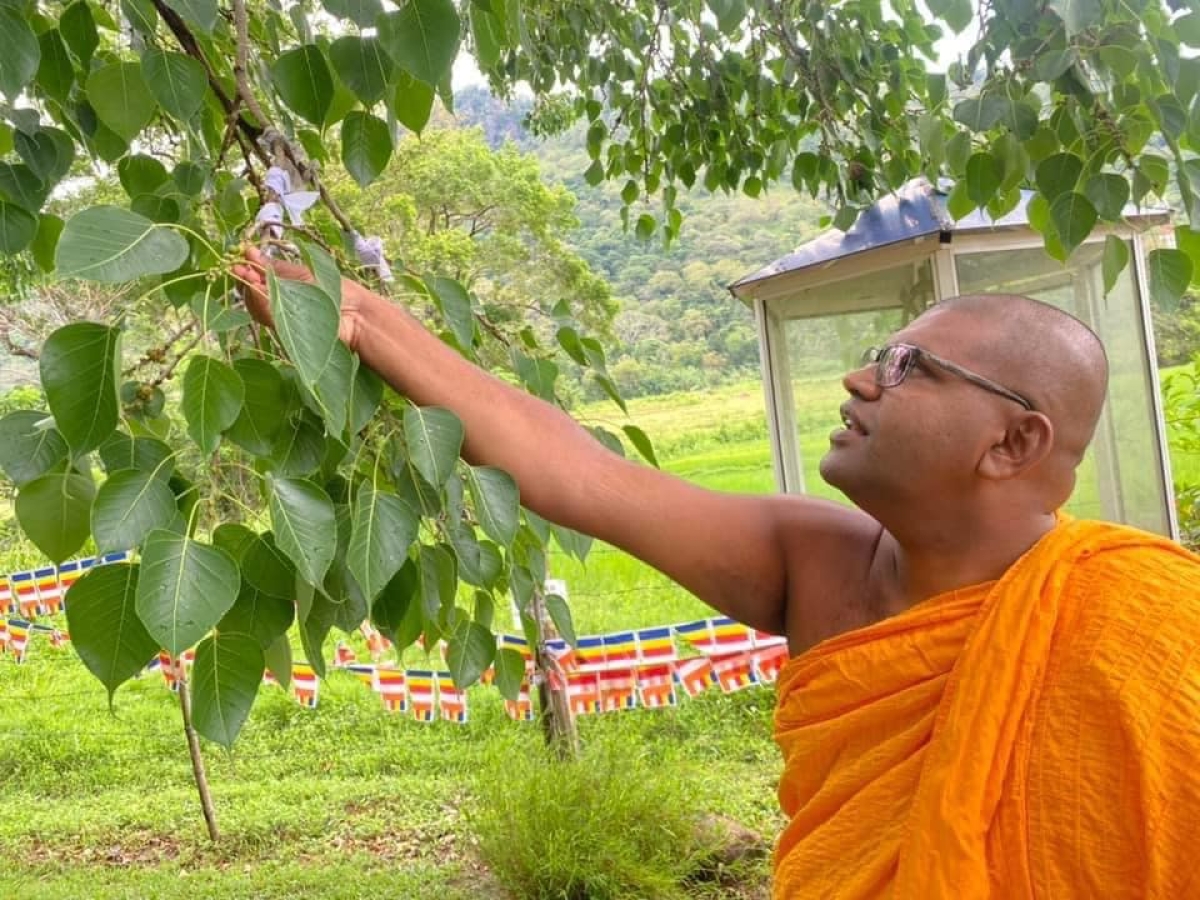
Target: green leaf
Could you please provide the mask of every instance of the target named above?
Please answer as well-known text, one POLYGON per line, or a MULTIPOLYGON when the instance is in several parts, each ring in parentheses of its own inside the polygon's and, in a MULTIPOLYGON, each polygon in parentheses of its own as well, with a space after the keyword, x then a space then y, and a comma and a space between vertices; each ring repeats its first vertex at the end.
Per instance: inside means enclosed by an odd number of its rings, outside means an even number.
POLYGON ((444 319, 451 329, 460 347, 469 352, 473 345, 475 333, 475 322, 470 295, 458 280, 445 277, 434 277, 426 280, 433 293, 433 297, 444 319))
POLYGON ((419 582, 416 564, 410 558, 389 582, 371 606, 371 619, 374 625, 401 650, 413 642, 421 632, 422 625, 421 606, 418 600, 419 582))
POLYGON ((296 568, 290 559, 277 547, 273 533, 268 532, 256 536, 246 547, 241 568, 245 583, 257 591, 265 595, 291 601, 294 597, 296 578, 296 568))
POLYGON ((382 5, 379 0, 322 0, 322 4, 328 12, 340 19, 349 19, 361 28, 370 28, 375 26, 376 20, 382 10, 382 5))
POLYGON ((462 523, 448 529, 451 542, 458 561, 459 575, 462 580, 470 584, 485 588, 493 588, 503 569, 503 562, 497 545, 490 541, 478 541, 472 528, 462 523))
POLYGON ((143 71, 149 91, 167 113, 185 122, 191 119, 203 107, 208 85, 207 75, 202 64, 191 57, 180 53, 149 49, 143 55, 143 71))
POLYGON ((69 453, 67 445, 61 434, 55 429, 53 420, 48 413, 29 410, 21 410, 12 412, 0 419, 0 466, 12 481, 19 487, 35 479, 69 458, 69 453))
POLYGON ((409 407, 404 411, 403 428, 410 461, 424 479, 435 488, 442 487, 450 475, 459 456, 463 440, 463 425, 451 410, 434 407, 409 407))
POLYGON ((0 165, 0 198, 13 203, 31 213, 37 213, 45 202, 49 189, 33 172, 27 165, 4 163, 0 165))
POLYGON ((352 435, 358 434, 372 419, 382 400, 383 390, 383 382, 375 372, 360 364, 356 369, 350 402, 350 423, 349 430, 352 435))
POLYGON ((301 581, 297 585, 297 615, 302 648, 309 663, 320 677, 325 677, 326 667, 323 649, 324 642, 336 619, 337 613, 337 606, 322 594, 317 594, 314 587, 301 581))
POLYGON ((33 242, 38 232, 38 218, 30 212, 12 203, 0 201, 0 253, 11 255, 19 252, 33 242))
POLYGON ((1082 161, 1072 153, 1057 153, 1043 160, 1036 166, 1035 179, 1038 190, 1050 204, 1061 195, 1073 191, 1079 180, 1083 168, 1082 161))
POLYGON ((397 121, 412 132, 419 134, 423 131, 430 118, 435 94, 433 86, 413 77, 407 72, 401 70, 396 72, 394 87, 390 96, 390 107, 397 121))
POLYGON ((745 0, 706 0, 706 4, 716 18, 719 30, 726 36, 732 35, 741 24, 745 17, 747 10, 745 0))
POLYGON ((75 72, 70 56, 59 29, 51 28, 39 35, 40 60, 36 78, 37 84, 48 96, 62 104, 66 104, 75 80, 75 72))
POLYGON ((369 113, 354 111, 347 115, 342 125, 342 161, 347 170, 361 187, 366 187, 382 173, 391 157, 393 149, 391 136, 387 124, 369 113))
POLYGON ((168 527, 177 513, 176 499, 167 481, 150 473, 132 469, 124 469, 111 474, 97 492, 91 513, 91 528, 99 553, 120 551, 138 547, 151 531, 168 527))
POLYGON ((42 384, 57 427, 76 456, 94 449, 115 430, 118 416, 118 404, 116 387, 120 332, 117 328, 88 322, 76 322, 58 329, 45 341, 39 363, 42 384))
POLYGON ((1181 43, 1191 47, 1200 47, 1200 13, 1192 11, 1176 19, 1172 24, 1181 43))
POLYGON ((215 452, 219 444, 221 433, 236 421, 241 411, 245 393, 242 380, 232 368, 219 360, 201 355, 192 358, 183 379, 182 411, 188 423, 189 433, 196 442, 202 454, 208 456, 215 452))
POLYGON ((121 684, 140 673, 158 652, 159 648, 137 616, 135 605, 139 566, 124 563, 92 567, 67 592, 66 615, 72 645, 87 668, 108 689, 110 709, 114 693, 121 684))
POLYGON ((250 635, 220 632, 202 641, 197 647, 191 674, 192 712, 194 727, 204 737, 230 748, 245 722, 262 680, 265 664, 262 648, 250 635))
POLYGON ((80 549, 90 532, 89 514, 96 487, 90 476, 72 471, 52 471, 28 482, 19 489, 15 505, 17 519, 28 538, 55 563, 63 561, 80 549))
POLYGON ((463 627, 457 629, 448 637, 447 662, 455 686, 460 690, 464 690, 476 682, 492 663, 496 650, 496 639, 489 629, 474 621, 470 621, 463 627))
POLYGON ((457 54, 460 35, 460 22, 452 0, 408 0, 399 12, 383 14, 377 21, 380 41, 396 63, 416 78, 430 85, 438 85, 450 72, 451 66, 457 54))
POLYGON ((77 0, 63 11, 59 20, 59 29, 65 42, 80 64, 81 68, 85 71, 89 69, 93 52, 99 44, 99 40, 92 12, 86 0, 77 0))
POLYGON ((641 428, 631 425, 627 425, 621 428, 642 457, 653 466, 658 468, 659 464, 656 458, 651 441, 641 428))
POLYGON ((929 8, 936 18, 942 18, 955 34, 960 34, 972 20, 973 14, 973 7, 969 0, 929 0, 929 8))
POLYGON ((1047 7, 1059 15, 1065 25, 1068 36, 1072 36, 1086 30, 1102 21, 1103 15, 1103 7, 1100 0, 1050 0, 1047 7))
POLYGON ((151 120, 157 107, 157 103, 143 76, 141 64, 132 62, 116 62, 100 67, 87 76, 86 95, 99 120, 113 132, 127 142, 136 137, 151 120))
POLYGON ((422 606, 427 642, 431 635, 431 629, 435 629, 440 611, 444 608, 452 608, 456 590, 457 576, 455 559, 451 553, 439 546, 421 545, 418 551, 419 556, 417 573, 422 601, 422 606))
POLYGON ((54 268, 54 259, 58 242, 64 227, 64 221, 56 215, 48 214, 43 214, 38 217, 38 229, 30 249, 39 268, 44 272, 51 272, 54 268))
POLYGON ((1129 182, 1125 177, 1111 173, 1100 173, 1089 178, 1084 187, 1084 194, 1094 206, 1100 218, 1109 221, 1120 221, 1130 193, 1129 182))
POLYGON ((306 413, 289 417, 284 423, 272 447, 270 456, 276 474, 287 476, 301 476, 310 474, 319 468, 324 458, 326 442, 319 419, 306 413))
POLYGON ((347 404, 352 382, 352 361, 348 350, 338 339, 340 313, 333 299, 324 291, 315 285, 280 279, 271 274, 268 278, 271 310, 279 337, 296 367, 303 384, 316 399, 331 433, 340 434, 345 430, 347 418, 347 404))
POLYGON ((1156 249, 1149 253, 1147 259, 1151 297, 1152 302, 1160 309, 1170 312, 1176 309, 1182 296, 1189 286, 1193 271, 1192 261, 1183 251, 1176 249, 1156 249))
POLYGON ((217 525, 212 534, 211 541, 214 546, 226 551, 241 568, 244 557, 249 547, 258 539, 258 535, 246 526, 239 523, 227 522, 217 525))
POLYGON ((120 183, 130 198, 145 194, 153 193, 171 180, 165 166, 158 159, 142 154, 132 154, 121 159, 117 167, 120 183))
POLYGON ((67 222, 57 248, 56 262, 60 277, 75 277, 104 282, 126 282, 151 274, 165 274, 175 271, 187 260, 190 251, 186 240, 177 232, 155 224, 145 217, 113 206, 101 205, 85 209, 75 215, 67 222))
POLYGON ((145 37, 151 37, 157 29, 159 18, 158 9, 152 0, 118 0, 118 5, 123 16, 131 28, 145 37))
POLYGON ((204 293, 196 293, 189 305, 200 323, 202 330, 217 333, 224 333, 249 324, 252 320, 251 316, 243 309, 232 308, 223 304, 214 291, 204 293))
POLYGON ((165 0, 166 4, 177 12, 189 23, 196 26, 205 34, 211 34, 218 20, 218 9, 216 0, 165 0))
POLYGON ((1073 191, 1059 195, 1051 204, 1050 215, 1066 255, 1069 256, 1074 250, 1090 233, 1097 220, 1097 213, 1091 203, 1083 194, 1073 191))
POLYGON ((1119 277, 1129 262, 1130 252, 1125 240, 1115 235, 1107 235, 1105 242, 1102 263, 1102 269, 1105 295, 1109 294, 1115 286, 1119 277))
POLYGON ((285 690, 290 686, 293 662, 293 657, 290 642, 287 636, 283 635, 277 639, 264 652, 266 667, 285 690))
POLYGON ((966 181, 968 198, 978 207, 985 207, 993 198, 1001 185, 1001 170, 994 157, 987 152, 976 152, 968 160, 966 170, 966 181))
POLYGON ((407 557, 408 548, 417 537, 418 519, 395 494, 378 490, 372 484, 364 484, 359 488, 352 505, 353 521, 349 544, 346 551, 346 564, 369 604, 383 590, 399 570, 407 557))
POLYGON ((343 82, 368 109, 385 96, 393 68, 392 61, 376 38, 370 37, 345 36, 334 41, 329 50, 330 59, 336 72, 343 82))
POLYGON ((233 369, 244 385, 244 400, 237 417, 227 430, 226 437, 249 452, 261 456, 269 455, 285 423, 287 394, 283 378, 275 367, 264 360, 247 358, 235 360, 233 369))
POLYGON ((273 531, 279 549, 294 562, 301 577, 311 585, 321 585, 336 552, 337 535, 335 514, 333 504, 326 492, 310 482, 297 479, 270 477, 269 507, 273 531))
POLYGON ((526 669, 525 660, 520 652, 509 647, 504 647, 497 651, 494 659, 495 685, 504 698, 514 702, 518 699, 520 691, 526 680, 526 669))
POLYGON ((238 594, 240 583, 237 565, 227 552, 167 530, 157 530, 150 533, 141 550, 141 571, 137 585, 136 610, 151 636, 173 656, 178 657, 211 630, 232 606, 238 594))
POLYGON ((474 502, 478 522, 486 534, 501 545, 510 546, 515 537, 519 523, 519 498, 517 485, 509 474, 498 468, 467 466, 467 480, 474 502))
POLYGON ((325 58, 318 47, 310 44, 287 52, 281 55, 271 68, 272 77, 284 102, 302 118, 319 127, 323 126, 334 99, 334 83, 325 58))
POLYGON ((0 41, 4 48, 0 55, 0 92, 6 95, 10 101, 15 102, 22 91, 37 74, 41 57, 41 52, 37 36, 18 10, 4 5, 0 10, 0 41))
POLYGON ((143 436, 133 437, 120 431, 115 431, 99 446, 98 451, 106 471, 110 476, 123 469, 133 469, 154 475, 165 483, 169 481, 174 469, 174 464, 164 464, 175 455, 170 447, 160 440, 143 436))
POLYGON ((504 23, 498 16, 476 4, 470 4, 469 9, 470 29, 472 34, 476 58, 481 68, 486 70, 496 64, 507 41, 504 32, 504 23))
POLYGON ((172 174, 173 179, 181 192, 190 197, 198 197, 204 189, 208 178, 208 171, 206 167, 189 160, 185 160, 177 164, 172 174))
POLYGON ((964 100, 955 105, 953 112, 953 118, 973 131, 978 132, 988 131, 995 126, 1010 113, 1011 100, 997 93, 983 93, 977 97, 964 100))
POLYGON ((570 610, 565 599, 556 594, 547 594, 544 599, 546 610, 558 634, 572 646, 577 645, 577 639, 575 633, 570 610))
POLYGON ((14 148, 38 179, 47 184, 55 184, 67 174, 75 157, 75 143, 65 131, 57 128, 43 127, 31 135, 19 131, 14 138, 14 148))

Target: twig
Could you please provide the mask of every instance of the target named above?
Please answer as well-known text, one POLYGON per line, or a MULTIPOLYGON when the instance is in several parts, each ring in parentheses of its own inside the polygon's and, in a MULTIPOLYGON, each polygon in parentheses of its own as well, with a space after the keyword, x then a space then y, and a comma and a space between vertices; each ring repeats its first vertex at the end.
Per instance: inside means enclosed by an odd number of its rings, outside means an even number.
POLYGON ((246 74, 246 65, 249 45, 248 26, 248 19, 245 0, 233 0, 232 5, 236 36, 236 51, 234 67, 235 81, 238 93, 248 109, 257 119, 260 125, 265 128, 269 125, 269 120, 264 113, 250 87, 246 74))
POLYGON ((203 337, 203 331, 193 336, 192 340, 182 348, 174 361, 156 378, 148 385, 152 388, 157 387, 172 377, 175 371, 186 356, 199 344, 203 337))

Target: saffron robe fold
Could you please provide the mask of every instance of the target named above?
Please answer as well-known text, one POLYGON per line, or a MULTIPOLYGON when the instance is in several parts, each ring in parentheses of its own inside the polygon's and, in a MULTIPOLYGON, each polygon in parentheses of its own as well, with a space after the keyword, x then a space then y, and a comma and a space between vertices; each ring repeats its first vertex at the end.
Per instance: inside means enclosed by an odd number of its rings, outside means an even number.
POLYGON ((1130 528, 1064 518, 998 580, 939 595, 879 623, 834 637, 789 661, 780 674, 775 733, 786 763, 778 795, 789 821, 775 850, 775 900, 806 898, 933 900, 937 898, 1200 898, 1200 558, 1166 540, 1130 528))

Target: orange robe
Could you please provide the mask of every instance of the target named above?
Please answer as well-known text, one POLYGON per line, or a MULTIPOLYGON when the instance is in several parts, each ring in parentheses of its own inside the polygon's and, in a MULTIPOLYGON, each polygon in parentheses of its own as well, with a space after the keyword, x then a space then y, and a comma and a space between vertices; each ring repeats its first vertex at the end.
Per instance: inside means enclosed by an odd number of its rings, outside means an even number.
POLYGON ((1128 528, 1065 518, 995 582, 947 592, 879 623, 832 638, 789 662, 780 675, 775 734, 785 757, 779 797, 788 819, 775 856, 774 900, 805 898, 932 900, 939 898, 1114 898, 1200 898, 1200 558, 1161 538, 1128 528))

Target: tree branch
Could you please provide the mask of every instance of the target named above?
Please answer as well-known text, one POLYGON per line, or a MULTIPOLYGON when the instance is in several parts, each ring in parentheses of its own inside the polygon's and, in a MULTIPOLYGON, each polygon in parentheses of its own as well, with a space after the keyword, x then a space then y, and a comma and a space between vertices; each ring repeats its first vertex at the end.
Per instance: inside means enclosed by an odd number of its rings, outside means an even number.
POLYGON ((236 35, 236 51, 234 69, 235 81, 240 98, 252 114, 257 118, 260 125, 265 128, 269 122, 251 89, 246 74, 246 65, 249 47, 248 20, 245 0, 233 0, 232 6, 236 35))

